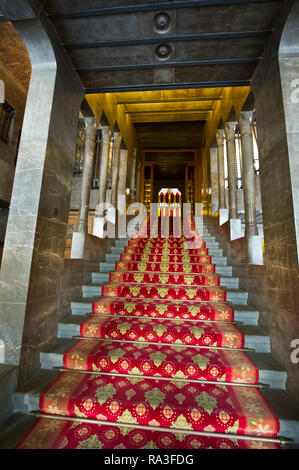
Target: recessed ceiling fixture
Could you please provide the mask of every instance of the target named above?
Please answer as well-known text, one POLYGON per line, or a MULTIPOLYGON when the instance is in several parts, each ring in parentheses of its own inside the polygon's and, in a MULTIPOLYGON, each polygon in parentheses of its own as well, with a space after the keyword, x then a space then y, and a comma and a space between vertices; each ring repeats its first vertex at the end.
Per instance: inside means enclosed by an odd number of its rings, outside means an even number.
POLYGON ((167 13, 163 13, 161 12, 156 15, 154 19, 154 27, 155 31, 161 34, 164 34, 168 32, 171 26, 171 18, 167 13))

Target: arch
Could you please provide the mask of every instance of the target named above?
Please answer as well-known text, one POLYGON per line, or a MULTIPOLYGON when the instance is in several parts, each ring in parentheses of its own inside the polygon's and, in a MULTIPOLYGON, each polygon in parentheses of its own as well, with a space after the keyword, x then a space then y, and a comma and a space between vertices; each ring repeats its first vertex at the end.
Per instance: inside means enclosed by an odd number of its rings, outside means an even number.
POLYGON ((72 69, 56 39, 54 31, 45 14, 41 11, 39 17, 17 21, 14 25, 24 42, 30 58, 32 71, 27 100, 6 233, 0 277, 0 337, 6 343, 5 361, 10 364, 21 365, 19 378, 21 382, 32 375, 39 367, 38 355, 40 348, 56 336, 59 302, 62 287, 57 282, 61 275, 63 267, 70 193, 77 133, 77 122, 81 103, 84 96, 82 85, 72 69), (31 334, 38 327, 38 338, 31 334))

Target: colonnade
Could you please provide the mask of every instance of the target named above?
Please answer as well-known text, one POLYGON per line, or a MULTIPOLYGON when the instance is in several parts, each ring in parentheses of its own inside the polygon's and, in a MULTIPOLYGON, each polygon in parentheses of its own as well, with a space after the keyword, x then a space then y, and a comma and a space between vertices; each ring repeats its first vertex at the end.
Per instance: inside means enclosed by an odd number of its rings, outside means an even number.
POLYGON ((237 175, 236 170, 237 166, 236 143, 236 128, 239 127, 241 136, 241 155, 242 177, 244 193, 245 225, 245 236, 248 242, 248 260, 250 264, 263 264, 262 242, 258 231, 256 215, 255 181, 254 162, 253 133, 254 106, 252 94, 250 94, 245 103, 237 120, 233 107, 225 123, 220 120, 216 133, 215 140, 215 144, 211 149, 211 168, 217 171, 219 226, 228 221, 230 226, 230 239, 234 240, 242 237, 241 220, 238 213, 237 186, 237 175), (228 203, 227 205, 225 194, 225 144, 226 146, 228 185, 228 203), (215 146, 217 150, 217 159, 215 153, 215 146))
MULTIPOLYGON (((110 221, 116 218, 116 209, 123 215, 126 211, 126 196, 128 165, 128 151, 120 131, 117 125, 113 128, 105 123, 101 128, 102 132, 100 158, 98 201, 94 223, 93 234, 99 236, 103 230, 103 210, 108 209, 108 215, 110 221)), ((83 258, 85 238, 88 232, 89 197, 92 184, 92 172, 95 158, 96 148, 95 142, 98 125, 96 118, 84 118, 86 133, 83 169, 80 198, 79 215, 78 226, 76 231, 73 235, 73 239, 71 255, 72 258, 83 258)), ((139 190, 140 175, 141 167, 140 163, 137 159, 137 149, 133 148, 131 157, 130 178, 129 184, 130 194, 130 200, 134 201, 139 190)))

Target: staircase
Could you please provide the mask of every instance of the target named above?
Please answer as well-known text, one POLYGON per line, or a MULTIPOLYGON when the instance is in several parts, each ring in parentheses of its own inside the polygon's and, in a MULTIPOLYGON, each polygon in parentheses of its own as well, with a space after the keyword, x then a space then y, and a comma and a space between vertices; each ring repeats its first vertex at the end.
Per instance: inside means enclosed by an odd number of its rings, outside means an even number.
POLYGON ((100 448, 104 449, 125 448, 171 449, 224 448, 280 448, 299 441, 299 409, 290 401, 285 389, 286 373, 271 356, 269 336, 258 326, 259 312, 247 303, 249 293, 239 290, 239 278, 232 276, 232 270, 218 245, 216 231, 206 217, 203 228, 203 246, 186 251, 183 239, 127 239, 117 240, 105 262, 99 263, 99 271, 92 274, 92 283, 82 286, 82 298, 72 300, 72 315, 59 324, 56 344, 41 354, 41 374, 14 395, 14 412, 27 419, 32 428, 18 444, 18 448, 100 448))

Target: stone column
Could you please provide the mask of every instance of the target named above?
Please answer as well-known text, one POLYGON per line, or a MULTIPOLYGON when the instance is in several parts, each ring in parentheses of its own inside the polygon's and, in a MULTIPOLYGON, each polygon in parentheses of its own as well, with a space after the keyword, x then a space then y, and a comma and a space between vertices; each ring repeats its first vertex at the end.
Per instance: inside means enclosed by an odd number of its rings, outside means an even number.
MULTIPOLYGON (((31 60, 32 72, 28 93, 16 168, 5 240, 0 277, 0 337, 5 343, 5 362, 20 365, 19 372, 20 383, 38 373, 40 366, 40 353, 47 344, 56 338, 62 291, 62 276, 63 272, 71 187, 77 136, 77 122, 84 91, 80 82, 66 58, 56 38, 55 31, 45 14, 41 11, 38 19, 22 20, 13 23, 25 44, 31 60)), ((20 3, 18 14, 27 3, 25 0, 20 3)))
POLYGON ((118 181, 117 200, 117 207, 121 214, 125 214, 126 212, 126 192, 125 194, 126 188, 127 170, 128 150, 125 148, 121 148, 120 150, 119 165, 119 177, 118 181))
POLYGON ((237 197, 236 174, 235 167, 236 157, 235 140, 235 136, 236 122, 229 122, 225 124, 225 131, 227 143, 227 150, 228 172, 228 176, 229 198, 229 218, 234 219, 238 218, 237 203, 237 197))
POLYGON ((84 154, 83 171, 81 185, 80 205, 78 226, 76 232, 87 233, 90 192, 91 189, 92 175, 95 154, 96 142, 97 123, 95 118, 85 118, 86 134, 84 154))
POLYGON ((211 197, 212 217, 216 213, 217 213, 219 206, 219 201, 218 178, 218 170, 217 155, 217 151, 218 147, 216 142, 211 146, 210 151, 210 168, 211 190, 211 197))
POLYGON ((107 182, 108 170, 109 150, 112 132, 111 127, 107 126, 103 126, 102 129, 101 156, 100 154, 100 167, 99 190, 99 204, 102 204, 106 202, 106 190, 107 182))
POLYGON ((224 127, 226 137, 227 147, 228 175, 229 197, 229 212, 230 226, 231 240, 233 240, 241 237, 241 221, 238 217, 237 189, 236 166, 236 149, 235 142, 236 120, 233 108, 224 127))
POLYGON ((218 179, 218 194, 219 200, 218 198, 219 221, 219 225, 223 225, 228 219, 228 209, 226 208, 225 193, 225 182, 224 159, 224 144, 225 134, 223 129, 218 128, 216 132, 217 152, 218 179))
POLYGON ((86 135, 85 143, 83 169, 81 187, 79 217, 77 229, 73 234, 71 252, 71 258, 84 258, 84 253, 85 239, 88 232, 88 219, 89 207, 90 193, 92 182, 92 175, 94 163, 96 144, 97 123, 95 118, 90 117, 85 119, 86 135))
POLYGON ((118 176, 119 174, 119 161, 120 149, 122 138, 120 132, 115 132, 114 135, 114 146, 113 150, 112 171, 112 176, 111 197, 111 203, 114 208, 116 207, 117 197, 118 176))
POLYGON ((253 116, 253 110, 249 111, 241 111, 239 122, 241 133, 242 157, 243 178, 245 217, 245 235, 248 241, 248 259, 250 264, 263 264, 262 242, 259 236, 256 220, 255 180, 255 177, 253 161, 254 154, 253 149, 252 128, 253 116))
POLYGON ((136 201, 139 202, 140 202, 140 191, 141 173, 141 162, 139 159, 136 165, 136 201))
POLYGON ((254 156, 253 147, 252 133, 253 111, 241 111, 239 121, 241 133, 242 157, 243 179, 244 195, 245 217, 245 236, 253 235, 257 235, 258 231, 256 221, 255 183, 255 177, 253 160, 254 156))
POLYGON ((130 185, 131 199, 136 199, 136 193, 135 195, 136 187, 136 160, 137 156, 136 153, 136 149, 135 147, 132 157, 131 176, 130 185))

